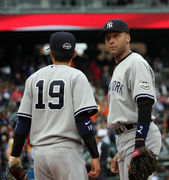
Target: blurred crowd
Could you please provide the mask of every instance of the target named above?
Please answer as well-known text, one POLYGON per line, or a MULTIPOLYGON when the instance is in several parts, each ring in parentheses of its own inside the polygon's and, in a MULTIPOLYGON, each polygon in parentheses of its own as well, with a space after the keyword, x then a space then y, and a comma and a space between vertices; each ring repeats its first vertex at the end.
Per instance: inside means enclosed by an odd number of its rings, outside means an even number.
MULTIPOLYGON (((116 176, 110 172, 110 167, 111 159, 116 153, 115 139, 116 137, 112 131, 108 128, 106 123, 108 112, 108 100, 107 93, 109 84, 111 77, 114 64, 113 58, 105 51, 103 44, 99 44, 97 47, 89 46, 87 50, 77 55, 77 56, 72 63, 72 66, 83 71, 86 75, 90 83, 98 105, 99 111, 92 119, 96 132, 96 138, 99 151, 102 169, 100 176, 98 180, 104 179, 108 176, 116 176)), ((0 66, 0 176, 2 176, 11 152, 11 148, 14 129, 17 119, 16 113, 18 109, 24 90, 24 84, 26 79, 37 70, 51 63, 50 58, 41 52, 37 55, 32 54, 23 57, 18 53, 9 65, 0 66)), ((167 77, 163 69, 163 63, 158 56, 151 61, 151 65, 155 73, 156 79, 157 102, 154 111, 154 121, 159 128, 162 134, 162 147, 160 155, 160 158, 165 158, 169 157, 169 131, 168 127, 169 117, 169 87, 167 83, 167 77)), ((23 149, 22 158, 24 169, 32 168, 33 156, 33 150, 29 142, 29 137, 23 149)), ((165 172, 165 177, 169 176, 169 163, 160 163, 158 174, 165 172)), ((90 156, 87 150, 84 148, 84 158, 89 169, 90 156)))

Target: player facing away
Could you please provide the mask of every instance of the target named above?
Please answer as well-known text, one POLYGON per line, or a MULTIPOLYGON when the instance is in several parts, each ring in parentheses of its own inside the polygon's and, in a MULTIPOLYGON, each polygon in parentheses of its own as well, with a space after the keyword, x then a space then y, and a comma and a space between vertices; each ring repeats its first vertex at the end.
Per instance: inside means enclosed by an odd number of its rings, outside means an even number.
POLYGON ((90 116, 94 115, 98 110, 90 85, 85 75, 80 71, 74 68, 70 67, 72 59, 76 56, 75 46, 76 42, 74 35, 68 32, 55 32, 50 37, 50 54, 53 64, 45 67, 39 70, 33 74, 26 80, 24 93, 17 115, 19 119, 16 125, 15 132, 14 141, 11 155, 9 165, 11 167, 17 164, 21 167, 20 155, 26 138, 30 131, 30 142, 34 148, 34 171, 36 180, 88 180, 88 176, 95 179, 99 174, 100 170, 99 155, 94 135, 94 131, 90 116), (87 175, 86 167, 82 157, 83 142, 87 147, 92 157, 91 164, 91 170, 87 175))
POLYGON ((104 27, 104 35, 106 48, 111 53, 115 60, 116 65, 113 72, 109 87, 108 96, 109 94, 109 105, 108 124, 117 136, 116 141, 117 153, 112 160, 111 170, 115 173, 120 173, 120 180, 144 180, 151 179, 151 175, 155 170, 157 160, 150 162, 152 157, 154 158, 159 154, 161 146, 161 135, 158 128, 154 123, 151 117, 153 107, 156 101, 155 84, 155 80, 153 71, 145 59, 140 54, 132 52, 130 48, 130 34, 128 24, 121 20, 115 19, 117 20, 111 20, 106 23, 104 27), (154 154, 147 152, 150 149, 154 154), (149 160, 145 161, 147 157, 149 160))

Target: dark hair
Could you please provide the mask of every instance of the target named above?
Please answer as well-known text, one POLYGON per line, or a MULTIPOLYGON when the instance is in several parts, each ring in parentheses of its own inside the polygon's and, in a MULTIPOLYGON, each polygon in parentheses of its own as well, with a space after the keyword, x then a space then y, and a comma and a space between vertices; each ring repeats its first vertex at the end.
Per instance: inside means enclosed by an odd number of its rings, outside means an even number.
POLYGON ((54 58, 56 60, 54 61, 63 62, 69 62, 72 58, 74 54, 74 51, 68 53, 55 51, 53 50, 51 50, 54 58))

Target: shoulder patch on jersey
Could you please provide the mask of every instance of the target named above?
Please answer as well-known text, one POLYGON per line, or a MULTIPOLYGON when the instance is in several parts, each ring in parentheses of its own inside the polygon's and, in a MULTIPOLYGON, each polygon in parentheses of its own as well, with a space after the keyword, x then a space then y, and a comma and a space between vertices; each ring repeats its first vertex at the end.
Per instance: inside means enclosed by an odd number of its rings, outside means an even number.
POLYGON ((150 83, 147 81, 143 80, 139 82, 139 86, 146 90, 149 90, 151 87, 150 83))

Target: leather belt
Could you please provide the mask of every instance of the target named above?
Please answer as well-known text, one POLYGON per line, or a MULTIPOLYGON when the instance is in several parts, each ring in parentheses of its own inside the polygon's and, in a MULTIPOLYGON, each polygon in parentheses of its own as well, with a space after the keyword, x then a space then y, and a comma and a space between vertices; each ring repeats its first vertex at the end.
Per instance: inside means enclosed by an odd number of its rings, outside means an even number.
POLYGON ((119 135, 123 133, 136 127, 137 126, 136 122, 135 124, 123 124, 119 127, 115 129, 113 129, 113 130, 116 135, 119 135))

